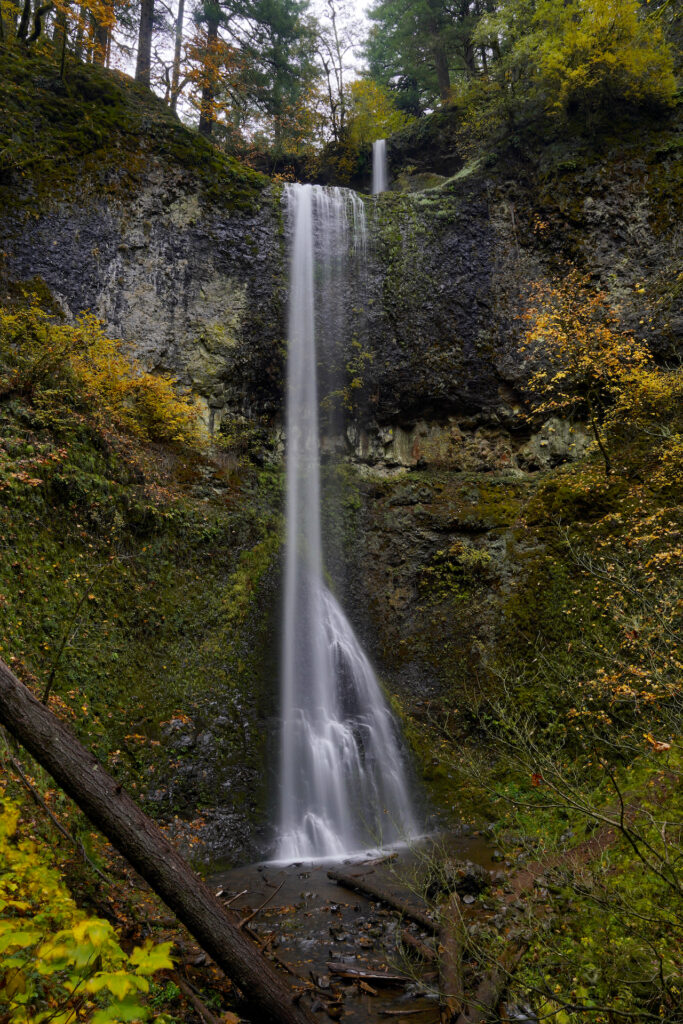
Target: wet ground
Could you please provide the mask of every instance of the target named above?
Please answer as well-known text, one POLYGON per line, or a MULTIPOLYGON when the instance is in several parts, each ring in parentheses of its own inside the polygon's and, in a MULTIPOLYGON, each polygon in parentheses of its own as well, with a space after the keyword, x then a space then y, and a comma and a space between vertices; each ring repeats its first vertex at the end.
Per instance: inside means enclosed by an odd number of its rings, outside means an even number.
MULTIPOLYGON (((407 921, 381 903, 350 891, 328 878, 328 871, 336 870, 393 893, 403 901, 425 911, 419 895, 427 880, 439 873, 435 866, 448 860, 467 861, 492 869, 492 848, 483 835, 475 834, 465 837, 452 836, 427 839, 417 846, 380 859, 288 865, 263 864, 251 865, 212 876, 211 881, 223 901, 244 918, 262 906, 248 925, 264 949, 291 972, 292 985, 308 989, 307 1003, 319 1012, 320 1020, 341 1020, 348 1024, 370 1024, 389 1021, 438 1024, 437 974, 433 964, 421 962, 400 938, 407 921), (395 979, 342 978, 335 971, 393 975, 395 979)), ((429 933, 412 924, 413 937, 429 945, 429 933)))

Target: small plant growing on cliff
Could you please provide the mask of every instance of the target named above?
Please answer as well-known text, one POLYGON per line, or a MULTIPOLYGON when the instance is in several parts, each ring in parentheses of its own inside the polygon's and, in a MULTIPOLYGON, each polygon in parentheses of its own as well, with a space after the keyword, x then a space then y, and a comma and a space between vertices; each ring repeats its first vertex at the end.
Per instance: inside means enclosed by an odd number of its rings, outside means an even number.
POLYGON ((610 409, 623 400, 624 393, 650 366, 652 358, 647 344, 620 328, 617 316, 608 304, 604 293, 591 290, 589 279, 572 268, 564 280, 555 279, 548 283, 538 283, 533 286, 530 302, 524 314, 525 331, 522 349, 538 367, 532 374, 528 386, 535 412, 561 414, 586 412, 605 464, 606 475, 611 474, 612 466, 605 439, 603 426, 610 409))
POLYGON ((431 565, 424 569, 420 586, 434 599, 439 601, 454 597, 462 596, 464 587, 471 584, 489 572, 491 567, 491 555, 488 551, 476 547, 457 539, 448 549, 435 552, 431 565))
POLYGON ((83 314, 73 325, 58 321, 38 305, 37 301, 30 299, 27 304, 13 309, 0 308, 0 397, 20 396, 43 405, 59 403, 60 398, 69 397, 90 409, 96 417, 103 415, 121 430, 142 440, 169 440, 195 445, 202 443, 204 434, 197 407, 193 401, 178 395, 173 378, 146 372, 135 359, 126 354, 121 342, 107 337, 100 321, 91 314, 83 314))

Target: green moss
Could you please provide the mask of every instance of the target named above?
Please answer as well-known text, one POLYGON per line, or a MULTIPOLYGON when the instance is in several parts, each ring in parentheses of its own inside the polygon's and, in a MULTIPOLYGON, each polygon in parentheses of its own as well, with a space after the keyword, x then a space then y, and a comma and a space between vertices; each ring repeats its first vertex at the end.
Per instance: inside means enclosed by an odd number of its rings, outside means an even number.
MULTIPOLYGON (((174 778, 178 762, 195 754, 164 745, 162 723, 179 714, 192 720, 198 730, 211 724, 219 702, 224 719, 218 748, 211 752, 215 772, 194 779, 191 808, 181 793, 177 809, 194 811, 204 802, 215 806, 215 773, 232 764, 251 769, 264 778, 265 734, 254 725, 268 710, 272 672, 268 635, 273 629, 268 610, 276 605, 269 583, 279 550, 281 478, 272 471, 244 471, 227 479, 219 467, 195 454, 194 463, 201 472, 189 472, 188 456, 174 449, 156 451, 171 468, 164 480, 145 480, 135 459, 116 440, 94 429, 76 409, 64 408, 56 418, 18 398, 0 408, 3 462, 0 514, 0 653, 39 694, 51 677, 53 695, 92 751, 139 791, 150 791, 174 778)), ((265 795, 251 789, 229 794, 231 805, 257 816, 265 806, 265 795)))
POLYGON ((553 519, 560 523, 595 522, 619 508, 630 491, 626 479, 599 480, 595 485, 587 484, 583 478, 564 473, 545 482, 529 511, 530 519, 537 517, 541 520, 553 519))
POLYGON ((36 304, 53 318, 64 320, 64 311, 56 300, 50 288, 41 276, 35 276, 20 282, 14 281, 7 277, 5 270, 5 258, 0 254, 0 302, 10 307, 22 306, 36 304))
POLYGON ((125 195, 146 184, 151 166, 167 164, 191 175, 194 187, 204 199, 232 209, 251 209, 258 201, 267 179, 219 151, 196 132, 184 126, 159 98, 119 72, 68 62, 64 81, 60 80, 58 68, 46 58, 8 47, 0 50, 0 199, 7 214, 19 210, 35 215, 57 199, 82 199, 86 195, 125 195))

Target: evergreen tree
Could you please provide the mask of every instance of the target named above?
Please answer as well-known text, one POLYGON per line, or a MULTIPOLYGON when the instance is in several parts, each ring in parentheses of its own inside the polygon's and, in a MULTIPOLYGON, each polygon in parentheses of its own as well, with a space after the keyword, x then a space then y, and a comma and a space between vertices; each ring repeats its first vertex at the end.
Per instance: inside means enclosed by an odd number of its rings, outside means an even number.
POLYGON ((247 62, 245 91, 267 122, 266 128, 276 152, 285 148, 293 125, 318 73, 314 61, 316 38, 313 24, 307 18, 308 0, 250 0, 243 5, 245 28, 242 35, 242 46, 247 62))
POLYGON ((454 77, 476 75, 481 65, 472 42, 472 34, 478 19, 487 7, 482 0, 378 0, 368 13, 373 22, 366 48, 370 74, 380 84, 394 88, 399 94, 400 105, 418 112, 439 100, 443 102, 450 99, 454 77))
POLYGON ((234 145, 239 134, 253 135, 260 132, 274 149, 281 150, 286 147, 302 107, 306 102, 318 72, 314 62, 315 34, 313 23, 307 18, 308 0, 204 0, 195 17, 201 34, 194 47, 196 67, 193 79, 200 115, 199 131, 206 136, 212 135, 218 119, 230 145, 234 145))

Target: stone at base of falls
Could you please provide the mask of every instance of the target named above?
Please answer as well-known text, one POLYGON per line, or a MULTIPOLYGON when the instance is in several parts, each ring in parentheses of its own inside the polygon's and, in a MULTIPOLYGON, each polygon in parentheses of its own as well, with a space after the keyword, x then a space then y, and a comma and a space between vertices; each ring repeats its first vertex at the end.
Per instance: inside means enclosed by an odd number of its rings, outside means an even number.
POLYGON ((490 887, 492 883, 492 875, 486 868, 470 861, 449 860, 440 865, 438 871, 428 884, 426 892, 429 899, 435 901, 452 892, 457 892, 460 897, 477 896, 490 887))

